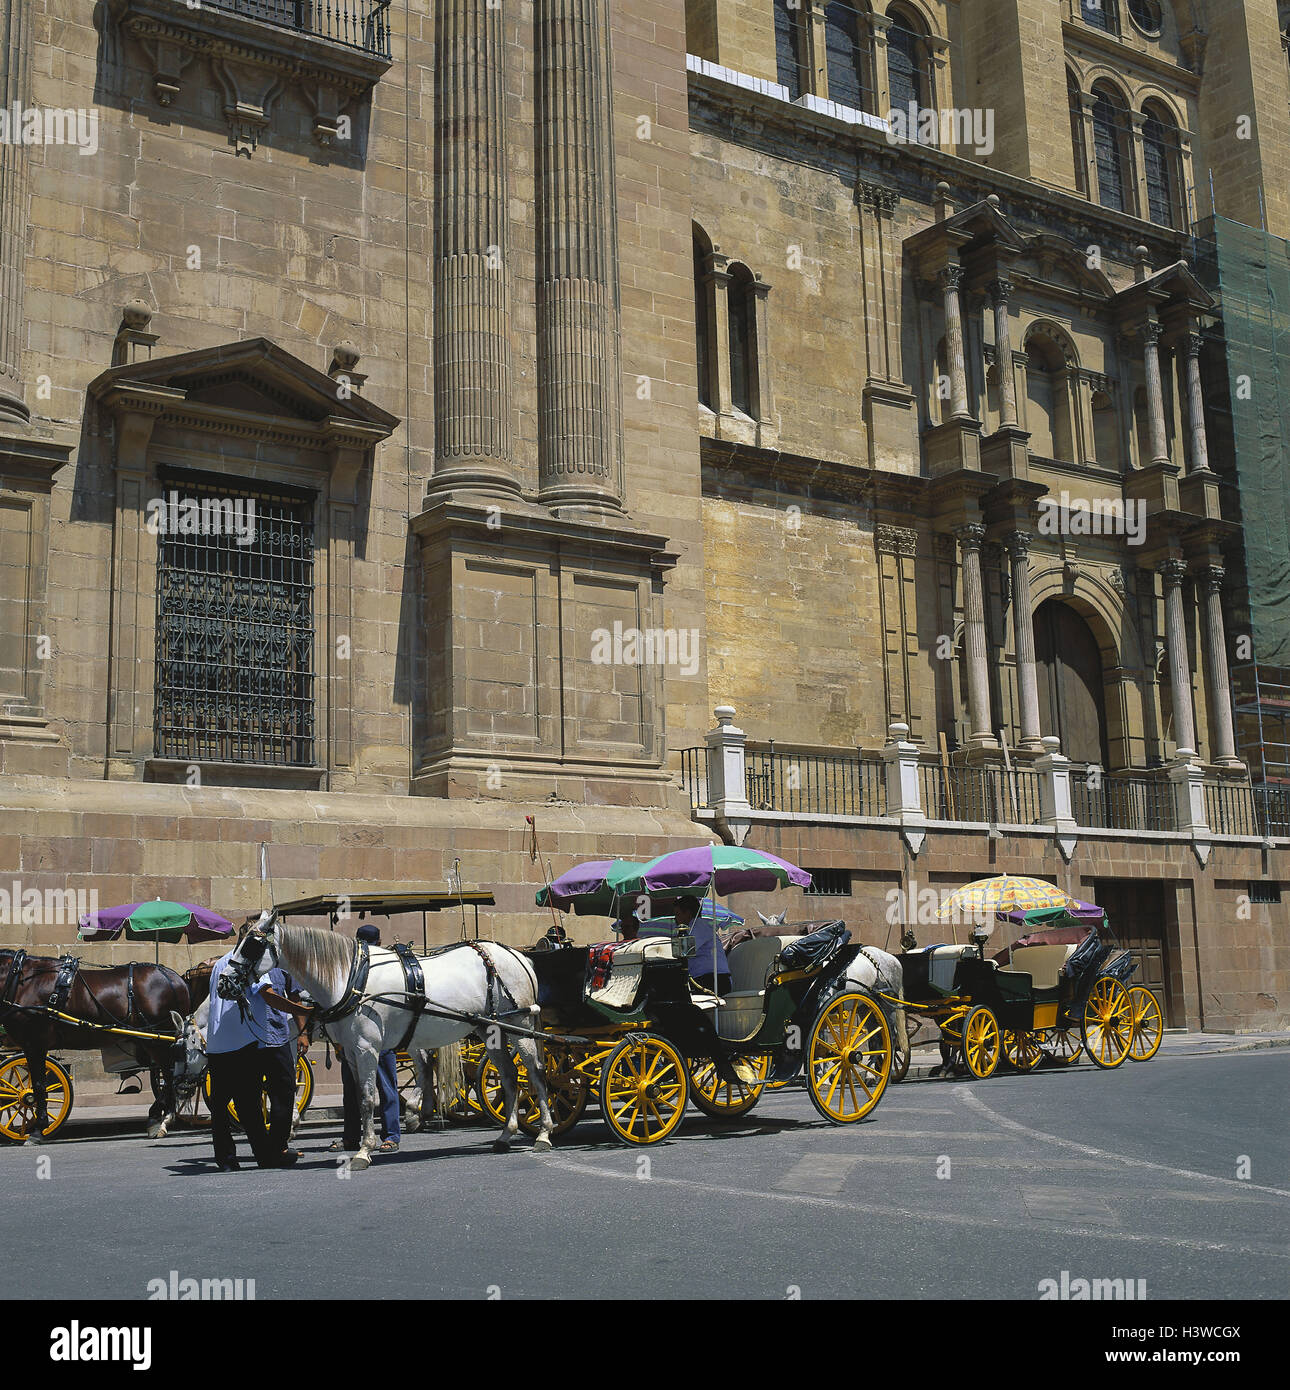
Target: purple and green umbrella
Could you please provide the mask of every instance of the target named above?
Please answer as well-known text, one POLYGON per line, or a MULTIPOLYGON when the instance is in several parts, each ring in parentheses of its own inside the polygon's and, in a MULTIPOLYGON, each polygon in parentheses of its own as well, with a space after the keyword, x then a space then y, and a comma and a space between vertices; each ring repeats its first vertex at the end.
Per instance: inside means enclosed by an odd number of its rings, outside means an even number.
POLYGON ((763 892, 789 886, 805 888, 811 885, 811 875, 803 869, 764 851, 734 846, 706 844, 661 855, 642 867, 637 891, 663 896, 714 892, 720 896, 741 892, 763 892))
POLYGON ((94 911, 83 915, 79 922, 79 938, 86 941, 114 941, 123 935, 128 940, 140 940, 171 944, 182 941, 199 942, 223 939, 233 934, 233 924, 215 912, 200 906, 157 899, 149 901, 94 911))
POLYGON ((640 873, 644 866, 640 862, 621 860, 595 860, 576 865, 537 893, 535 902, 542 907, 550 905, 563 910, 571 909, 578 915, 614 915, 624 899, 640 893, 640 873))

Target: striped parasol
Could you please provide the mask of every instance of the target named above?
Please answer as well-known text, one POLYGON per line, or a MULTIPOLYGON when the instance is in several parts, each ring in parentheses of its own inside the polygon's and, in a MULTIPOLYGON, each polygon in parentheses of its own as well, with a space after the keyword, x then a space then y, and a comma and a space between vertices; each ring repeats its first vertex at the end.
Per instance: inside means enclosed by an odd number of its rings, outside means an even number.
POLYGON ((954 891, 938 909, 938 918, 954 917, 960 920, 987 920, 997 914, 1018 911, 1024 912, 1044 908, 1073 908, 1076 901, 1062 889, 1036 877, 1004 875, 973 881, 954 891))

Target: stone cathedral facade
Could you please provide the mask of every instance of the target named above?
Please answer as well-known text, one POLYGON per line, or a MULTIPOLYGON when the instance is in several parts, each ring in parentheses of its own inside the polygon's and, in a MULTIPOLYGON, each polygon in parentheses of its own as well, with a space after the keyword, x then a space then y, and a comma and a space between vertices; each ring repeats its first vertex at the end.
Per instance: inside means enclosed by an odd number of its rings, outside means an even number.
POLYGON ((918 892, 1005 869, 1042 875, 1106 906, 1177 1026, 1250 1029, 1290 1019, 1290 950, 1280 892, 1288 843, 1257 820, 1234 734, 1228 658, 1242 635, 1240 495, 1232 455, 1222 302, 1198 265, 1200 228, 1216 215, 1290 236, 1290 72, 1275 0, 630 0, 4 0, 0 193, 0 888, 43 905, 0 913, 0 939, 55 953, 76 937, 57 894, 92 890, 103 906, 157 896, 204 903, 236 919, 260 906, 259 845, 267 844, 276 895, 454 883, 496 892, 488 934, 525 943, 541 928, 532 893, 578 858, 650 856, 715 833, 783 853, 816 873, 819 898, 785 898, 791 917, 843 917, 862 940, 894 946, 918 892))

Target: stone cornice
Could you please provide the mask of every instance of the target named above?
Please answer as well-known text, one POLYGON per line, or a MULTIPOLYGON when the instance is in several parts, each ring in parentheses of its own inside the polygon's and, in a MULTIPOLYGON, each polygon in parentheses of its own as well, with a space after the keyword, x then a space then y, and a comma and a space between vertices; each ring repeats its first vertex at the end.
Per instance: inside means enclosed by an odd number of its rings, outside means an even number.
POLYGON ((1119 71, 1131 66, 1150 74, 1156 80, 1175 84, 1195 96, 1200 91, 1200 77, 1197 73, 1125 43, 1116 36, 1093 28, 1081 22, 1063 20, 1062 24, 1064 41, 1068 48, 1089 50, 1112 62, 1119 71))
POLYGON ((868 467, 835 460, 826 460, 722 440, 701 437, 700 450, 705 477, 731 476, 746 484, 774 491, 792 491, 800 495, 814 495, 869 506, 873 503, 876 474, 868 467))

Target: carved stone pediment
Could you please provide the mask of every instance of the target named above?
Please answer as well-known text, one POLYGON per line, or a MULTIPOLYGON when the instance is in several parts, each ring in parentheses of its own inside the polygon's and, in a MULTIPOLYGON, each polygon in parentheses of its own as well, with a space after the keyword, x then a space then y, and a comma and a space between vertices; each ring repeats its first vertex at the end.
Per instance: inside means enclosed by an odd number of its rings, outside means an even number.
POLYGON ((223 111, 236 152, 250 156, 272 121, 276 100, 287 85, 298 88, 314 115, 314 138, 325 147, 342 144, 343 108, 366 95, 391 65, 387 8, 377 0, 345 0, 327 5, 308 0, 212 0, 193 5, 186 0, 108 0, 110 12, 122 31, 140 43, 152 64, 154 95, 161 106, 171 106, 195 57, 208 58, 223 101, 223 111))

